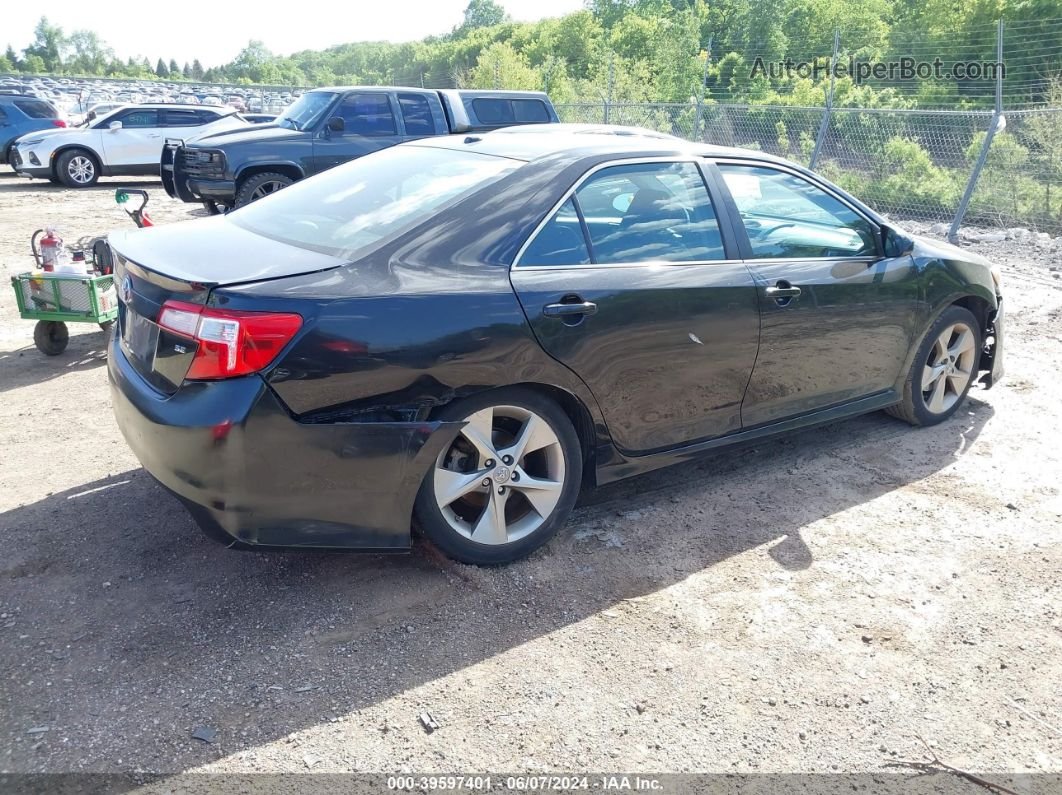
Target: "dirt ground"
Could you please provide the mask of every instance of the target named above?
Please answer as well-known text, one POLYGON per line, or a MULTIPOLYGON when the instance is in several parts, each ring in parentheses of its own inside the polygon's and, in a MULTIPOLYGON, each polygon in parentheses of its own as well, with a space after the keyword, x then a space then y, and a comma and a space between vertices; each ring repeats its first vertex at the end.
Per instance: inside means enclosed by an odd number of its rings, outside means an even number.
MULTIPOLYGON (((1008 315, 1007 382, 990 392, 976 391, 962 412, 942 426, 918 431, 880 413, 799 434, 604 489, 578 510, 567 529, 528 561, 489 571, 444 562, 419 545, 409 556, 230 552, 204 538, 180 506, 142 471, 115 427, 108 401, 102 332, 76 326, 67 354, 45 359, 32 345, 32 323, 18 319, 6 276, 28 268, 32 230, 54 223, 68 240, 130 224, 113 203, 114 180, 79 193, 17 178, 4 167, 0 176, 0 603, 0 772, 125 771, 427 772, 668 771, 739 773, 888 773, 897 760, 928 759, 920 734, 948 764, 992 778, 1018 773, 1062 773, 1062 316, 1062 241, 978 244, 974 247, 1003 264, 1008 315), (417 717, 427 710, 440 726, 428 734, 417 717)), ((200 213, 147 182, 158 223, 184 222, 200 213)))

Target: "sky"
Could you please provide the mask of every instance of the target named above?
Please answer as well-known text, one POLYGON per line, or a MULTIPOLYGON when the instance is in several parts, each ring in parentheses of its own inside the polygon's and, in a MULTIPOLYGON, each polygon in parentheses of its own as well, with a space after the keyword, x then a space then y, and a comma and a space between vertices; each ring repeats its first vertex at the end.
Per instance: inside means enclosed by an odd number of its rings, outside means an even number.
MULTIPOLYGON (((34 28, 42 14, 68 34, 77 29, 93 30, 122 58, 146 56, 154 63, 159 57, 184 63, 198 57, 205 68, 230 62, 250 39, 260 40, 274 53, 286 55, 305 49, 323 49, 331 45, 364 40, 411 41, 448 32, 460 23, 468 0, 384 0, 380 2, 331 2, 306 5, 304 12, 293 12, 290 2, 271 0, 181 4, 120 2, 116 0, 44 0, 38 3, 14 2, 5 4, 0 27, 0 51, 10 43, 19 53, 32 42, 34 28)), ((562 15, 583 7, 583 0, 498 0, 514 20, 529 21, 562 15)))

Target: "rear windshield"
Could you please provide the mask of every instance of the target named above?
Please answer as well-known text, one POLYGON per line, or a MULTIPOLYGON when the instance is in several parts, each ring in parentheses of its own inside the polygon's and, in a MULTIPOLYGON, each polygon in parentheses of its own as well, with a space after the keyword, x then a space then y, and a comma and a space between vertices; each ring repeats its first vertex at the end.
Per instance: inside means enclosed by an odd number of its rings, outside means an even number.
POLYGON ((520 161, 475 153, 416 146, 398 146, 373 153, 303 181, 225 216, 237 225, 266 238, 351 260, 385 240, 428 219, 441 207, 481 189, 524 164, 520 161))
POLYGON ((31 118, 44 119, 52 119, 57 118, 58 114, 54 107, 46 102, 39 100, 28 99, 24 100, 15 100, 14 103, 21 111, 31 118))

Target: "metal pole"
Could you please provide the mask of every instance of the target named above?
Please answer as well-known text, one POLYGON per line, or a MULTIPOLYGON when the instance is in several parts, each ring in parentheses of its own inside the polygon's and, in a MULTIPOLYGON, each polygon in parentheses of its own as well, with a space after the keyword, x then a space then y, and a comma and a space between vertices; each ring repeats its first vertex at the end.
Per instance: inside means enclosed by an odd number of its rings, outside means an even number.
MULTIPOLYGON (((958 242, 958 232, 985 164, 996 132, 1001 131, 1006 128, 1006 119, 1003 113, 1002 98, 1002 69, 997 66, 996 73, 995 109, 978 157, 967 184, 948 233, 948 240, 953 243, 958 242)), ((1003 63, 1003 40, 1004 24, 1002 19, 998 21, 997 40, 997 65, 1003 63)))
POLYGON ((606 99, 604 109, 604 124, 610 124, 610 107, 612 103, 615 73, 615 56, 612 52, 610 56, 606 99))
POLYGON ((823 115, 813 151, 810 159, 809 168, 815 168, 828 128, 834 99, 836 67, 839 49, 839 30, 835 28, 832 53, 830 63, 830 81, 823 115))
POLYGON ((703 109, 703 103, 705 98, 707 81, 713 41, 713 37, 710 36, 707 47, 701 85, 696 104, 696 115, 694 127, 694 141, 701 142, 701 133, 703 109))

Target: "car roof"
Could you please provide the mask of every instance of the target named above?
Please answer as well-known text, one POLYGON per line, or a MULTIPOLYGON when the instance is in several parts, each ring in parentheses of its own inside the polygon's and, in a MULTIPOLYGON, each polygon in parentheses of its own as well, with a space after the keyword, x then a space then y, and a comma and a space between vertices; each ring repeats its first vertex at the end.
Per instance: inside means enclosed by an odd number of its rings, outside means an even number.
POLYGON ((671 135, 641 128, 613 125, 564 124, 532 124, 508 127, 488 132, 453 135, 421 139, 405 145, 410 146, 428 146, 478 152, 491 155, 529 161, 561 154, 568 154, 574 159, 598 155, 612 155, 632 158, 654 156, 717 157, 753 157, 758 160, 792 165, 788 161, 759 151, 691 142, 671 135))
POLYGON ((219 105, 207 105, 203 104, 193 105, 182 103, 119 103, 105 102, 99 104, 113 104, 127 108, 144 109, 203 110, 201 109, 218 110, 234 110, 227 106, 219 105))

